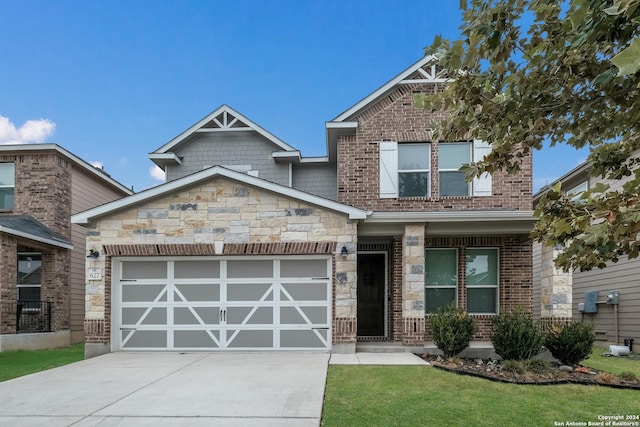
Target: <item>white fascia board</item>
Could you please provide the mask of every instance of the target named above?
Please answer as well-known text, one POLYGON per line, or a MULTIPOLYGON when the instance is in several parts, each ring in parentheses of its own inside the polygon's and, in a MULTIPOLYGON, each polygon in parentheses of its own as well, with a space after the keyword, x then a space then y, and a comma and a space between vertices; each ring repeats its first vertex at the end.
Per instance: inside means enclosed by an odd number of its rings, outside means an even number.
POLYGON ((300 163, 328 163, 329 161, 329 157, 327 156, 319 156, 315 157, 305 157, 300 159, 300 163))
POLYGON ((541 197, 545 194, 555 185, 559 182, 564 182, 568 180, 578 176, 584 173, 588 172, 591 166, 591 162, 587 160, 577 166, 551 183, 546 185, 536 192, 533 197, 534 205, 538 202, 541 197))
POLYGON ((537 220, 532 211, 490 211, 448 211, 444 212, 440 211, 436 212, 372 212, 366 222, 369 223, 385 223, 402 222, 406 223, 431 222, 458 222, 481 221, 491 222, 496 221, 512 221, 535 222, 537 220))
POLYGON ((170 152, 166 153, 149 153, 148 158, 159 166, 163 167, 161 166, 171 163, 178 165, 182 164, 181 163, 181 159, 175 153, 170 152))
POLYGON ((301 155, 300 151, 296 150, 297 151, 277 151, 272 153, 272 157, 276 160, 283 160, 296 163, 301 161, 301 155))
POLYGON ((277 184, 239 172, 233 171, 220 166, 214 166, 186 177, 163 184, 141 192, 71 216, 71 223, 86 225, 96 218, 145 202, 149 200, 169 194, 184 187, 190 186, 202 181, 218 176, 227 178, 258 188, 331 210, 347 214, 350 219, 363 219, 367 218, 367 212, 359 209, 288 187, 277 184))
POLYGON ((332 120, 334 122, 344 121, 368 105, 389 90, 427 63, 435 59, 435 56, 429 55, 430 56, 425 56, 392 79, 375 91, 348 109, 332 120))
POLYGON ((0 225, 0 232, 1 232, 35 241, 49 245, 71 250, 73 249, 73 245, 35 235, 18 230, 17 230, 0 225))
POLYGON ((354 129, 358 127, 358 122, 356 121, 327 121, 324 126, 328 129, 354 129))
POLYGON ((103 171, 102 171, 57 144, 29 144, 7 145, 0 145, 0 153, 4 152, 27 151, 37 151, 52 150, 57 152, 71 160, 95 177, 108 183, 122 191, 128 194, 133 194, 133 191, 109 176, 103 171))
POLYGON ((281 140, 226 104, 224 104, 206 116, 186 130, 153 152, 154 153, 163 153, 167 152, 191 135, 207 123, 225 111, 231 114, 244 123, 250 128, 260 134, 279 147, 286 151, 295 151, 295 149, 281 140))

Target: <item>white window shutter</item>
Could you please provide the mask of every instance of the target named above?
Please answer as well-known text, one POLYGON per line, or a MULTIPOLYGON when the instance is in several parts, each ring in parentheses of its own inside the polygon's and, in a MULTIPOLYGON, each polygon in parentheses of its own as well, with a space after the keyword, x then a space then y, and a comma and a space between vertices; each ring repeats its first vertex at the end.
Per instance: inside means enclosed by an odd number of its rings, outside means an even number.
MULTIPOLYGON (((492 196, 492 176, 488 173, 485 172, 480 176, 473 179, 473 196, 492 196)), ((479 140, 473 140, 473 153, 474 157, 472 161, 477 162, 483 159, 492 150, 491 145, 486 142, 479 140)))
POLYGON ((380 151, 379 155, 380 161, 379 167, 380 181, 380 198, 394 198, 398 197, 398 155, 397 142, 380 142, 380 151))

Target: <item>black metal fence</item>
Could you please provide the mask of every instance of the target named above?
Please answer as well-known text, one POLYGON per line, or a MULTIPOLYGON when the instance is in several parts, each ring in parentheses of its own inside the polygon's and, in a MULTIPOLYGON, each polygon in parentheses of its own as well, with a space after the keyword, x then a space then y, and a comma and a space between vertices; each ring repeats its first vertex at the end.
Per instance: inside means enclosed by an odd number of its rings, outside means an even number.
POLYGON ((24 333, 47 332, 51 332, 51 323, 52 313, 51 302, 43 301, 12 301, 10 302, 0 302, 0 309, 2 313, 3 324, 14 324, 10 319, 15 319, 15 329, 15 333, 24 333))

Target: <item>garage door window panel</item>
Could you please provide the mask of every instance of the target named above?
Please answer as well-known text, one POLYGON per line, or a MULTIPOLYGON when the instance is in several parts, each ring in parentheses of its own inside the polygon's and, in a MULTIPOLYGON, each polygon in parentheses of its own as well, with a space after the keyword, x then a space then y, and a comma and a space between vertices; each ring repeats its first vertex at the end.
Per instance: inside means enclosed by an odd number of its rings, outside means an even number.
POLYGON ((164 261, 129 261, 122 263, 122 279, 127 280, 162 279, 167 279, 167 263, 164 261))
POLYGON ((269 348, 274 346, 273 334, 273 330, 227 330, 227 344, 229 348, 269 348))
POLYGON ((327 301, 327 288, 323 283, 317 282, 313 282, 311 283, 286 283, 282 284, 281 295, 281 301, 327 301))
POLYGON ((174 345, 177 348, 219 348, 220 336, 219 331, 185 330, 176 330, 173 335, 174 345))
POLYGON ((328 277, 327 266, 327 262, 324 260, 280 260, 280 278, 292 278, 315 277, 328 277))
POLYGON ((123 284, 122 287, 122 301, 125 303, 132 302, 167 302, 167 296, 164 285, 123 284))
POLYGON ((136 331, 124 331, 129 333, 123 338, 123 346, 130 348, 167 348, 167 332, 163 330, 138 330, 136 331))
POLYGON ((174 261, 174 279, 201 279, 220 278, 220 261, 204 260, 197 260, 193 261, 174 261))
POLYGON ((273 260, 231 260, 227 262, 227 278, 230 279, 264 278, 269 278, 273 277, 273 260))
POLYGON ((175 301, 195 302, 198 301, 220 301, 220 284, 176 284, 176 295, 180 298, 175 301))
POLYGON ((273 297, 272 284, 270 283, 253 284, 239 283, 229 283, 227 286, 227 296, 226 300, 230 302, 241 301, 273 301, 273 297))
POLYGON ((327 330, 282 330, 280 337, 280 346, 283 348, 325 348, 327 345, 327 330))
POLYGON ((247 307, 228 307, 226 310, 226 323, 229 325, 260 325, 273 324, 273 307, 253 307, 249 306, 247 307))

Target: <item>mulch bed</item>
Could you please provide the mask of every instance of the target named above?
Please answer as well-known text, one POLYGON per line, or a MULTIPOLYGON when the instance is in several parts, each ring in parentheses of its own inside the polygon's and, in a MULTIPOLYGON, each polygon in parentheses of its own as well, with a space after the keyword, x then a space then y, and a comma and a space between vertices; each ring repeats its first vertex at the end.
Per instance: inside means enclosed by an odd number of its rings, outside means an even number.
POLYGON ((553 365, 548 371, 541 373, 526 372, 522 373, 511 372, 503 368, 502 361, 494 360, 470 359, 454 358, 446 360, 439 356, 424 354, 419 356, 436 368, 461 375, 466 375, 504 383, 531 385, 545 385, 568 384, 595 385, 616 388, 640 390, 640 380, 632 381, 625 381, 614 375, 579 365, 570 372, 560 371, 559 366, 553 365))

